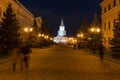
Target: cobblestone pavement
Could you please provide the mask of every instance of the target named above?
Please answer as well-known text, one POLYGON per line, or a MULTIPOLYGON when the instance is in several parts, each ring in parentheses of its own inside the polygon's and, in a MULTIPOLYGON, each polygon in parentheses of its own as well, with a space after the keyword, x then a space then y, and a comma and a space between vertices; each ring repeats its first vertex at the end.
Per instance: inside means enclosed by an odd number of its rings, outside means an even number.
MULTIPOLYGON (((22 72, 19 68, 19 66, 17 66, 17 70, 13 73, 11 71, 12 68, 11 65, 4 64, 4 66, 0 68, 0 80, 120 80, 120 65, 117 64, 112 62, 108 61, 101 62, 97 57, 92 55, 88 52, 86 52, 82 50, 74 50, 71 48, 69 48, 61 46, 54 46, 49 48, 43 49, 33 49, 33 54, 32 52, 30 62, 30 66, 29 70, 27 70, 23 69, 22 72)), ((20 63, 16 64, 19 65, 19 64, 20 63)))

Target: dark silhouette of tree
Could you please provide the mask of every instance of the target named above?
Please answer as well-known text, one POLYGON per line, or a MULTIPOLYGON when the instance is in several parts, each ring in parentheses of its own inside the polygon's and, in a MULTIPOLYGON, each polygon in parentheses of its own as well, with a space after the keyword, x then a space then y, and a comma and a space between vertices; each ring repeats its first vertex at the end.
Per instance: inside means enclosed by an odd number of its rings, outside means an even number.
POLYGON ((39 31, 38 24, 37 26, 37 22, 34 17, 33 25, 32 26, 35 34, 37 34, 39 31))
POLYGON ((113 33, 114 35, 113 35, 113 38, 111 40, 110 44, 112 45, 111 49, 113 52, 115 52, 113 55, 114 57, 119 57, 120 56, 120 13, 118 14, 118 19, 115 20, 115 24, 114 24, 113 33), (116 53, 116 54, 115 54, 116 53))
POLYGON ((100 26, 100 22, 96 13, 94 15, 93 23, 92 21, 92 26, 95 27, 99 28, 100 26))
POLYGON ((20 32, 19 31, 20 27, 17 17, 16 19, 16 14, 14 12, 12 8, 12 5, 9 3, 7 8, 5 12, 3 14, 2 22, 0 24, 1 25, 0 30, 0 44, 1 50, 8 53, 10 51, 18 47, 19 46, 21 41, 20 40, 20 32))
POLYGON ((100 22, 96 13, 95 13, 92 24, 91 25, 91 29, 94 28, 94 29, 93 33, 90 29, 89 34, 89 40, 88 44, 89 42, 89 46, 92 50, 93 48, 93 52, 94 54, 97 48, 98 48, 98 44, 102 38, 102 34, 101 29, 100 22), (99 29, 101 31, 96 31, 99 29))
POLYGON ((84 40, 87 40, 88 38, 88 24, 85 16, 84 19, 80 28, 81 28, 80 31, 81 34, 82 32, 84 36, 84 40))
POLYGON ((84 32, 88 32, 88 24, 86 18, 85 16, 81 26, 81 31, 84 32))
POLYGON ((41 33, 46 34, 48 34, 49 33, 47 27, 45 23, 43 21, 42 26, 40 30, 41 30, 41 33))
POLYGON ((101 29, 100 22, 96 13, 95 12, 94 18, 92 23, 91 28, 98 29, 99 27, 100 31, 101 32, 97 32, 96 29, 94 32, 90 32, 90 36, 93 40, 95 42, 99 42, 97 41, 101 40, 102 36, 101 29))

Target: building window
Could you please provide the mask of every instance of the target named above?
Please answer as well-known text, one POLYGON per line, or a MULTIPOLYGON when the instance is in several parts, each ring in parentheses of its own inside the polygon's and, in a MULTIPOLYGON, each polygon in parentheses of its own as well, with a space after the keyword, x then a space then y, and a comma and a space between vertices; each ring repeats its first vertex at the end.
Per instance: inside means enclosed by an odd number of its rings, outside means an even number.
POLYGON ((108 40, 110 44, 111 41, 111 38, 109 36, 108 40))
POLYGON ((117 19, 113 19, 113 23, 115 24, 115 20, 117 19))
POLYGON ((108 23, 108 29, 110 29, 110 20, 108 23))
POLYGON ((113 19, 113 26, 115 26, 115 20, 117 19, 113 19))
POLYGON ((106 38, 104 38, 104 44, 106 44, 106 38))
POLYGON ((111 8, 110 3, 108 6, 108 10, 112 9, 111 8))
POLYGON ((104 9, 104 13, 106 13, 106 6, 104 9))
POLYGON ((0 17, 2 17, 2 8, 0 6, 0 17))
POLYGON ((104 23, 104 29, 106 32, 106 23, 104 23))
MULTIPOLYGON (((113 3, 113 7, 117 6, 116 5, 116 0, 114 0, 113 3)), ((120 1, 120 0, 119 0, 119 1, 120 1)))

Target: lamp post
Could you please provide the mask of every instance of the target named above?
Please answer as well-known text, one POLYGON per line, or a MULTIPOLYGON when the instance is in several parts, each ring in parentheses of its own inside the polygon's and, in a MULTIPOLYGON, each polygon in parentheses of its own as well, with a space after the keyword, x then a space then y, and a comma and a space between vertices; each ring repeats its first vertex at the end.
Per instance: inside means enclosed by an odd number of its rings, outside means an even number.
POLYGON ((79 41, 79 39, 82 40, 84 35, 85 34, 81 33, 77 35, 78 39, 79 41))
POLYGON ((84 34, 81 32, 77 35, 77 48, 79 49, 81 45, 81 43, 83 39, 84 34))
POLYGON ((100 32, 100 28, 91 28, 91 32, 98 33, 100 32))
POLYGON ((92 49, 93 49, 93 53, 95 53, 97 47, 97 41, 99 41, 99 37, 100 37, 100 35, 98 35, 100 33, 100 28, 92 28, 90 30, 94 34, 91 36, 92 37, 91 39, 92 40, 92 49), (92 36, 93 36, 93 37, 92 36))
POLYGON ((32 32, 33 30, 33 28, 29 27, 31 28, 27 27, 23 29, 25 30, 24 31, 27 33, 26 38, 26 42, 28 42, 29 38, 29 32, 32 32))
POLYGON ((94 39, 98 36, 96 36, 99 32, 100 34, 100 28, 91 28, 90 31, 94 34, 92 36, 94 40, 96 40, 94 39))

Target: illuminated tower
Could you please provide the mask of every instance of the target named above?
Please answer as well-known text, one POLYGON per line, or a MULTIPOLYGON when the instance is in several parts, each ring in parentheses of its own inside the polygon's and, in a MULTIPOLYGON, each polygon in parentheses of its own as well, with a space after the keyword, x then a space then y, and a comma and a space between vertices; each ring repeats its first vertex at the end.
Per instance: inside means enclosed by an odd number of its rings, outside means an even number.
POLYGON ((64 44, 68 42, 68 38, 66 36, 65 26, 63 20, 64 19, 61 19, 61 23, 59 27, 58 34, 55 38, 54 36, 54 42, 57 43, 63 43, 64 44))
POLYGON ((58 36, 62 36, 60 37, 66 36, 66 33, 64 23, 62 18, 61 22, 58 33, 58 36))

